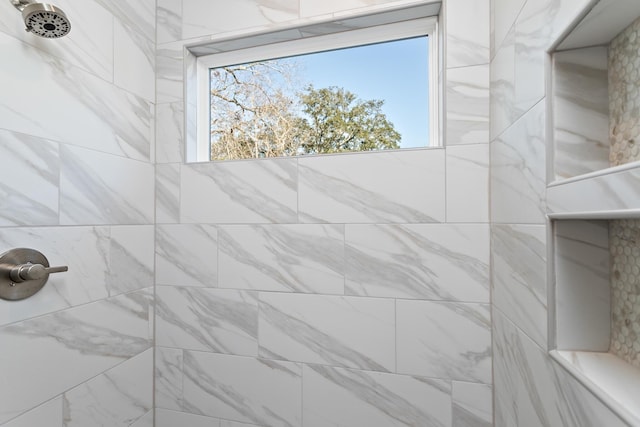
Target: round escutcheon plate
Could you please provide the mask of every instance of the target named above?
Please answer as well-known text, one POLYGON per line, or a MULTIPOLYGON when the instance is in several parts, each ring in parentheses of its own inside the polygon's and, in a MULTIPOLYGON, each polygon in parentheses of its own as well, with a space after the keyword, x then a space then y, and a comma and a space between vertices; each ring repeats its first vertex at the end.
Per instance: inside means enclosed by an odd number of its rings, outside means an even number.
POLYGON ((0 255, 0 298, 7 300, 21 300, 30 297, 39 291, 44 285, 48 279, 48 275, 40 279, 23 281, 24 282, 16 283, 11 279, 10 272, 16 265, 27 264, 40 264, 45 267, 49 267, 49 263, 46 257, 40 252, 36 250, 27 248, 14 248, 0 255))

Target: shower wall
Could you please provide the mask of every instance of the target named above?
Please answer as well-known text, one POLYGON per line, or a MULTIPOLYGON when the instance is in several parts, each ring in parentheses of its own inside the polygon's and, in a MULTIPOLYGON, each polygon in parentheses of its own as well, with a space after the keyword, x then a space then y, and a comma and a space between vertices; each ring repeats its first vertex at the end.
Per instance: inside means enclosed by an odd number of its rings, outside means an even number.
POLYGON ((573 377, 549 357, 548 312, 551 302, 548 298, 547 221, 546 217, 547 151, 550 144, 544 131, 547 114, 545 74, 549 59, 547 52, 561 35, 591 2, 587 0, 492 0, 491 87, 491 163, 492 285, 495 422, 497 427, 523 425, 558 426, 621 426, 626 425, 573 377))
POLYGON ((73 30, 66 38, 45 41, 25 32, 20 13, 7 1, 0 2, 0 243, 0 252, 17 247, 30 247, 42 251, 53 265, 69 265, 69 272, 52 275, 46 286, 35 296, 19 302, 0 301, 0 423, 3 427, 42 426, 54 427, 121 426, 152 427, 152 416, 154 199, 154 175, 152 145, 154 130, 155 0, 128 2, 105 0, 55 1, 69 16, 73 30))
POLYGON ((216 163, 184 164, 183 45, 226 34, 239 34, 307 23, 309 18, 335 18, 420 2, 365 0, 329 1, 264 1, 158 0, 156 202, 156 426, 327 426, 331 425, 484 426, 492 425, 488 199, 489 163, 489 0, 446 0, 440 23, 446 26, 446 148, 216 163))

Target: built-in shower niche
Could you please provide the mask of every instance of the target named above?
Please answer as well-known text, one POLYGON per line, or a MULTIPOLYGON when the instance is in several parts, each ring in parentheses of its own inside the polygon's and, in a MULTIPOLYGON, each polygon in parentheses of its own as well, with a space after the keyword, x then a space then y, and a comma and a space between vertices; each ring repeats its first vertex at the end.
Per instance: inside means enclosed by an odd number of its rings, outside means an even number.
POLYGON ((550 355, 614 410, 622 415, 632 425, 640 425, 640 406, 637 401, 640 394, 640 218, 617 218, 606 220, 565 219, 553 221, 554 278, 555 286, 555 348, 550 355))
POLYGON ((551 79, 551 96, 553 155, 551 183, 602 171, 606 169, 640 160, 640 43, 640 3, 636 0, 601 0, 587 15, 558 45, 552 54, 551 79))

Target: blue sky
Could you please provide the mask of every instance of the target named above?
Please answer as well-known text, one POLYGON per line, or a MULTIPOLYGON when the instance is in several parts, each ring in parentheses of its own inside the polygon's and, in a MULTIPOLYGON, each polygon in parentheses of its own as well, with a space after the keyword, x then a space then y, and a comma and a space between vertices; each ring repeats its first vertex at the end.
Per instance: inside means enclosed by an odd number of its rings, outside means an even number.
POLYGON ((296 62, 301 65, 302 79, 318 88, 333 86, 343 87, 365 100, 376 99, 385 101, 382 110, 402 136, 401 148, 426 146, 428 139, 428 78, 427 41, 425 36, 411 39, 383 43, 355 48, 312 54, 296 57, 296 62))

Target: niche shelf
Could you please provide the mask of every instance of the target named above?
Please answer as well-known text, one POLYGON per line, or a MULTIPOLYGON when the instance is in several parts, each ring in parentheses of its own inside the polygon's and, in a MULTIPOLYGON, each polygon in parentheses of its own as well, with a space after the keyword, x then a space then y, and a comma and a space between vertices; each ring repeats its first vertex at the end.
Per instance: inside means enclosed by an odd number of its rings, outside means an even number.
POLYGON ((552 146, 548 169, 547 204, 551 223, 550 268, 551 300, 549 313, 551 357, 589 389, 604 403, 631 425, 640 425, 640 270, 640 70, 640 3, 636 0, 599 0, 558 45, 551 56, 549 136, 552 146))

